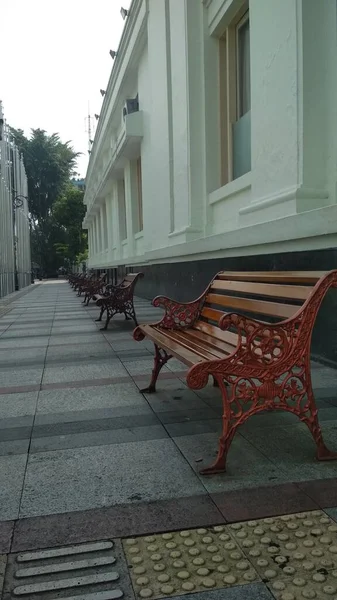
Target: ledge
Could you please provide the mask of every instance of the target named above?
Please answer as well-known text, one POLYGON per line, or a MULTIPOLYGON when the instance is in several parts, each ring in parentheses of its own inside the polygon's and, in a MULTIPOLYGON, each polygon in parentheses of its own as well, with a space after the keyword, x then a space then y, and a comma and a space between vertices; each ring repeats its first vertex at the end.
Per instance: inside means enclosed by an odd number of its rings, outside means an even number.
POLYGON ((208 198, 210 206, 238 193, 251 188, 251 172, 249 172, 239 178, 228 183, 222 187, 210 193, 208 198))
POLYGON ((137 240, 142 239, 144 236, 144 231, 142 231, 144 230, 140 231, 134 234, 134 239, 137 240))

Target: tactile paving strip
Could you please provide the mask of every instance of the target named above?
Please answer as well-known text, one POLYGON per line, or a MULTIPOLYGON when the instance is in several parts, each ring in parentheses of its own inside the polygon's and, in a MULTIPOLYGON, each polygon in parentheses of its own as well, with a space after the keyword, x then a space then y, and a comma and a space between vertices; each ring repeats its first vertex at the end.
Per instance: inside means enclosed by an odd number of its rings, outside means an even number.
POLYGON ((74 600, 74 596, 83 600, 115 600, 123 597, 123 592, 119 585, 120 581, 119 565, 114 551, 114 541, 103 541, 25 553, 9 556, 3 595, 3 600, 11 599, 34 600, 39 597, 48 600, 74 600))
POLYGON ((153 599, 202 591, 222 588, 234 585, 249 583, 260 580, 255 570, 246 558, 238 545, 224 526, 216 526, 211 528, 168 533, 164 534, 124 540, 123 546, 126 554, 135 591, 139 599, 149 598, 153 599))
POLYGON ((123 545, 127 559, 134 588, 138 599, 167 597, 246 584, 262 580, 277 600, 302 600, 306 599, 337 600, 337 524, 322 511, 310 512, 195 530, 176 532, 124 540, 123 545))
POLYGON ((337 524, 321 511, 315 511, 307 513, 303 513, 235 524, 229 526, 231 533, 270 590, 278 600, 301 600, 306 599, 337 600, 337 524))

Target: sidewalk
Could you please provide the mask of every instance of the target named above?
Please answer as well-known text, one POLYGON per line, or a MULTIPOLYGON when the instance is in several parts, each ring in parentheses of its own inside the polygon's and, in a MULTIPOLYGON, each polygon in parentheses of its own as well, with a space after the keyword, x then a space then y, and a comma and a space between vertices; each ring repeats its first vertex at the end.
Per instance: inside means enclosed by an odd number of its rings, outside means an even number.
MULTIPOLYGON (((67 283, 58 281, 40 284, 11 302, 12 309, 0 318, 0 554, 0 590, 2 572, 6 570, 3 597, 101 599, 120 598, 133 599, 183 596, 189 600, 207 600, 337 598, 337 526, 328 517, 337 518, 337 462, 318 463, 313 459, 315 447, 308 431, 291 413, 268 413, 256 417, 243 426, 235 438, 228 458, 228 473, 207 478, 198 475, 201 465, 210 463, 216 454, 218 434, 221 430, 221 404, 218 390, 210 386, 196 394, 186 387, 183 364, 172 359, 162 371, 156 395, 141 395, 138 390, 148 384, 152 367, 152 345, 147 342, 137 343, 132 339, 133 323, 115 317, 106 332, 100 332, 96 305, 85 308, 67 283), (59 557, 27 552, 60 547, 59 557), (83 543, 66 560, 70 545, 83 543), (308 515, 297 517, 292 514, 310 511, 308 515), (78 569, 68 566, 76 559, 78 569), (304 595, 308 588, 317 595, 304 595), (68 567, 54 568, 65 561, 68 567), (279 520, 278 515, 292 515, 279 520)), ((337 448, 337 371, 313 363, 313 382, 325 440, 331 448, 337 448)), ((151 322, 161 314, 146 301, 137 299, 136 309, 139 322, 151 322)))

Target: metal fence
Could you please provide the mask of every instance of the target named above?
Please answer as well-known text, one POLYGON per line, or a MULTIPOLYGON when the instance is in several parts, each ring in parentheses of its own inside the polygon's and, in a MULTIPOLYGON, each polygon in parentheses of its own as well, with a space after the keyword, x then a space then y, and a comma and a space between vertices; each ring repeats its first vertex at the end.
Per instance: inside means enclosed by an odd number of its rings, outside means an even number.
POLYGON ((28 190, 27 179, 22 158, 17 148, 11 139, 9 128, 3 118, 2 105, 0 100, 0 298, 31 283, 30 228, 28 206, 28 190))

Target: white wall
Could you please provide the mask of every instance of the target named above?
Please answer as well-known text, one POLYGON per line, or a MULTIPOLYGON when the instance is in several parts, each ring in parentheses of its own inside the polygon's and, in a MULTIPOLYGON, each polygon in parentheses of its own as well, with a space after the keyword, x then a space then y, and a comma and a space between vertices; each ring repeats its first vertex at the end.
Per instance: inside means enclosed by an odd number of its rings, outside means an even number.
MULTIPOLYGON (((104 99, 105 129, 101 127, 89 165, 85 202, 89 209, 83 226, 93 228, 96 206, 105 203, 108 222, 108 252, 90 250, 90 266, 94 267, 224 256, 330 247, 336 244, 337 122, 337 73, 336 0, 251 0, 249 5, 251 50, 251 172, 221 187, 220 170, 219 37, 243 3, 239 0, 141 0, 134 0, 124 35, 131 41, 118 60, 124 67, 124 78, 119 71, 120 87, 109 90, 104 99), (143 192, 143 232, 134 234, 134 211, 135 194, 132 164, 137 153, 141 153, 143 192), (126 97, 139 92, 139 124, 134 136, 128 137, 120 110, 126 97), (118 180, 125 176, 128 231, 127 242, 122 242, 119 229, 118 180), (103 141, 108 138, 113 140, 107 154, 103 141), (116 140, 121 140, 121 151, 116 145, 116 140)), ((114 70, 121 68, 115 64, 110 78, 115 81, 114 70)))

